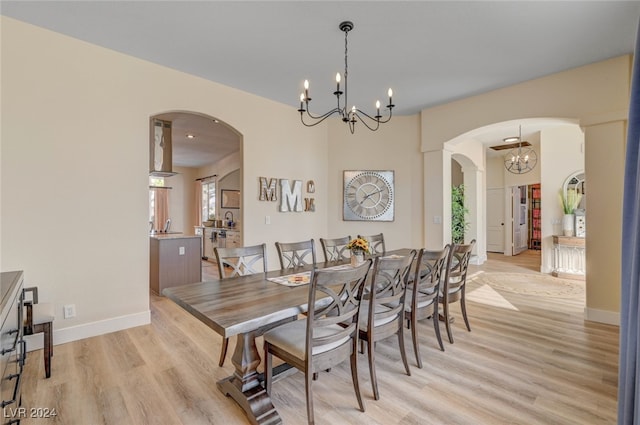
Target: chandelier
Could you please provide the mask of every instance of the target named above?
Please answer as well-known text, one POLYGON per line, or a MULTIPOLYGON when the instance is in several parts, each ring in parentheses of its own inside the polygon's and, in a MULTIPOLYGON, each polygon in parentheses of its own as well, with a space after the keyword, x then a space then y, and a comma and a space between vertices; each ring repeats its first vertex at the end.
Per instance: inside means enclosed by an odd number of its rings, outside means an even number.
POLYGON ((522 174, 527 173, 533 169, 537 163, 537 154, 529 144, 523 146, 521 127, 519 126, 519 137, 510 137, 502 140, 506 142, 518 142, 517 146, 510 150, 504 157, 505 168, 510 172, 516 174, 522 174))
POLYGON ((315 115, 310 112, 309 106, 311 99, 309 95, 309 84, 308 80, 304 80, 304 91, 300 96, 300 107, 298 111, 301 117, 301 121, 305 126, 310 127, 315 126, 334 114, 338 114, 344 122, 348 124, 352 135, 355 129, 355 125, 358 121, 362 123, 371 131, 375 131, 379 128, 380 124, 390 121, 393 107, 392 98, 393 93, 390 87, 388 91, 388 104, 386 107, 388 114, 383 120, 380 110, 380 101, 376 101, 376 115, 372 116, 354 106, 347 110, 348 98, 348 41, 347 37, 349 32, 355 27, 352 21, 345 21, 339 24, 339 29, 344 32, 345 38, 345 49, 344 92, 340 90, 342 77, 339 71, 336 75, 336 89, 332 94, 336 96, 337 102, 337 106, 323 114, 319 115, 315 115), (341 97, 344 93, 344 106, 341 106, 341 97), (305 112, 307 117, 313 121, 309 122, 305 122, 305 112))

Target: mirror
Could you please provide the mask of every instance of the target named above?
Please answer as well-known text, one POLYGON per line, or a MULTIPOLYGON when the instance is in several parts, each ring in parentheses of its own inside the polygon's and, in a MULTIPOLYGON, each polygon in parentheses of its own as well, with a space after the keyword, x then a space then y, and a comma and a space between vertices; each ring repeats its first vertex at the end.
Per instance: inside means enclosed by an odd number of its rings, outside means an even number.
POLYGON ((586 210, 586 193, 585 176, 583 170, 579 170, 569 175, 569 176, 565 181, 563 187, 563 191, 566 197, 567 190, 571 189, 575 189, 579 193, 583 195, 577 209, 586 210))

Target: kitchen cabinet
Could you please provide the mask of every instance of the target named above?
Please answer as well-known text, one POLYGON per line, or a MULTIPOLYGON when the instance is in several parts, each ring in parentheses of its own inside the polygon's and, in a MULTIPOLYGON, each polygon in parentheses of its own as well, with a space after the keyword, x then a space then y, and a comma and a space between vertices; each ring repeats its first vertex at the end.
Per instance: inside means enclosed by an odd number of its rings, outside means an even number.
POLYGON ((237 230, 227 230, 226 233, 226 247, 231 248, 236 248, 241 247, 240 232, 237 230))
POLYGON ((156 294, 161 295, 164 288, 199 282, 202 280, 201 268, 201 247, 202 241, 200 237, 196 236, 174 235, 169 234, 165 235, 150 236, 150 289, 156 294))

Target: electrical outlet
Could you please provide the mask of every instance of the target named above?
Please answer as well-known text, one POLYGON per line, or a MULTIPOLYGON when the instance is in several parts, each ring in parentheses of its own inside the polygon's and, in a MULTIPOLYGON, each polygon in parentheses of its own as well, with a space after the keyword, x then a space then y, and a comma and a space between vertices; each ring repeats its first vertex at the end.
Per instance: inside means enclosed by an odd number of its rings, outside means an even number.
POLYGON ((265 224, 269 225, 270 223, 271 225, 271 221, 270 216, 265 216, 265 224))
POLYGON ((64 305, 63 310, 65 320, 66 319, 72 318, 76 316, 76 311, 75 304, 70 304, 68 305, 64 305))
POLYGON ((179 247, 179 255, 185 255, 185 247, 179 247))

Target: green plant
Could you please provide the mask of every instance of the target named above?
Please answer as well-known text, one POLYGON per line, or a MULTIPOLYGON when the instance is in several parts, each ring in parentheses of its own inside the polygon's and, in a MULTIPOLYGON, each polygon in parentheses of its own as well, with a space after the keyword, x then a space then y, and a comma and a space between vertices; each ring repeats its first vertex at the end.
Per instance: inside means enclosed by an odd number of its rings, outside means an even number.
POLYGON ((566 192, 560 191, 558 195, 562 208, 564 214, 573 214, 575 209, 577 208, 580 203, 582 196, 576 189, 567 189, 566 192))
POLYGON ((465 221, 465 217, 469 211, 464 205, 464 187, 462 184, 458 186, 452 186, 451 195, 452 197, 451 212, 452 210, 451 225, 452 243, 464 243, 464 233, 468 228, 470 223, 465 221))

